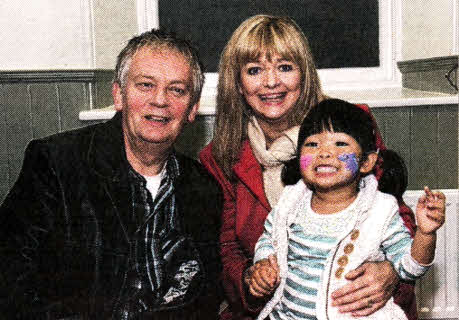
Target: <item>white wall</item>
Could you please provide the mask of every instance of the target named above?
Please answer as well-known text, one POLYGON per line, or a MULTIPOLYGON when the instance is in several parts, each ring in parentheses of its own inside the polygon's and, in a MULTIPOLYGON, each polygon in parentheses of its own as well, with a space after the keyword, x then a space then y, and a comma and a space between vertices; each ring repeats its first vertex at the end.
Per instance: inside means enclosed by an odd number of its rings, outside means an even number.
POLYGON ((417 0, 402 0, 402 60, 406 60, 426 58, 458 54, 457 41, 459 24, 458 26, 457 15, 459 4, 459 0, 437 0, 433 1, 417 0))
POLYGON ((90 47, 88 42, 87 31, 82 24, 82 19, 84 12, 79 0, 70 0, 64 1, 52 0, 29 1, 25 0, 1 0, 0 5, 0 26, 1 30, 0 63, 1 70, 17 69, 87 68, 91 62, 90 47))
POLYGON ((0 0, 0 9, 0 70, 65 69, 113 68, 116 56, 123 45, 125 40, 137 33, 136 0, 31 0, 0 0))

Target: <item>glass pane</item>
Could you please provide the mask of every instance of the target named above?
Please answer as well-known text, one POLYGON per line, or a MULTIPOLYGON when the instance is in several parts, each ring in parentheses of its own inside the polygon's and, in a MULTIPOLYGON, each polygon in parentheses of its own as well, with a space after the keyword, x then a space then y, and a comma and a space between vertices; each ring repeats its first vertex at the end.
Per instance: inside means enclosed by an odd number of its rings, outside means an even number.
POLYGON ((192 40, 200 51, 202 59, 208 72, 216 72, 221 51, 234 30, 244 20, 253 15, 261 13, 289 16, 295 20, 309 39, 310 43, 318 68, 379 67, 379 13, 377 0, 266 0, 172 0, 159 0, 159 10, 160 26, 192 40))

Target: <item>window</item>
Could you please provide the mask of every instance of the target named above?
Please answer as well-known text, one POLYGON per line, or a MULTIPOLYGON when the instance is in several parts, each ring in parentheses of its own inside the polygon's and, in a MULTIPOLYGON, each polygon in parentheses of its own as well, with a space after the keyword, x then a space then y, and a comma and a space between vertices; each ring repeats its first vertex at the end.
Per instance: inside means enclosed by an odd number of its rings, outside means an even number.
POLYGON ((360 0, 356 1, 338 0, 233 0, 229 1, 215 0, 202 0, 198 1, 186 0, 138 0, 139 14, 147 17, 138 21, 151 21, 145 24, 143 29, 160 26, 189 38, 199 47, 202 58, 208 71, 204 95, 215 89, 217 82, 217 66, 220 53, 235 28, 247 17, 260 13, 290 16, 300 25, 310 42, 322 82, 325 89, 332 88, 380 86, 394 85, 398 83, 395 61, 395 14, 398 10, 399 0, 360 0))

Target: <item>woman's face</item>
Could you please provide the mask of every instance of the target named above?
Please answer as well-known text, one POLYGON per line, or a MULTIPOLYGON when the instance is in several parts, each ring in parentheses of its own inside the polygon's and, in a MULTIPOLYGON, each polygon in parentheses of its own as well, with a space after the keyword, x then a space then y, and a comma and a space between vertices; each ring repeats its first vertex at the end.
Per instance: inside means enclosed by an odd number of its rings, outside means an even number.
POLYGON ((284 59, 278 55, 273 55, 269 61, 264 54, 258 61, 250 62, 243 66, 241 71, 239 92, 243 95, 247 103, 252 109, 259 122, 263 122, 272 125, 287 125, 287 118, 301 94, 301 74, 299 66, 294 62, 284 59))

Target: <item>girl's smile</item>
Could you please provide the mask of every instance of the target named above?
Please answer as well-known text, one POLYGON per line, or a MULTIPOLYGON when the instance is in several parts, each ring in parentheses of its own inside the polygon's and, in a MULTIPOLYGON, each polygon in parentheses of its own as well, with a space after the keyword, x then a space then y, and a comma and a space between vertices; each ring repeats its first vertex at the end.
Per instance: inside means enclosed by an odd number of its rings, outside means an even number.
POLYGON ((359 159, 362 153, 361 148, 356 140, 349 135, 344 133, 326 131, 321 133, 309 136, 301 147, 300 158, 300 167, 303 178, 307 184, 311 185, 317 190, 324 190, 351 187, 356 186, 359 175, 359 159))

